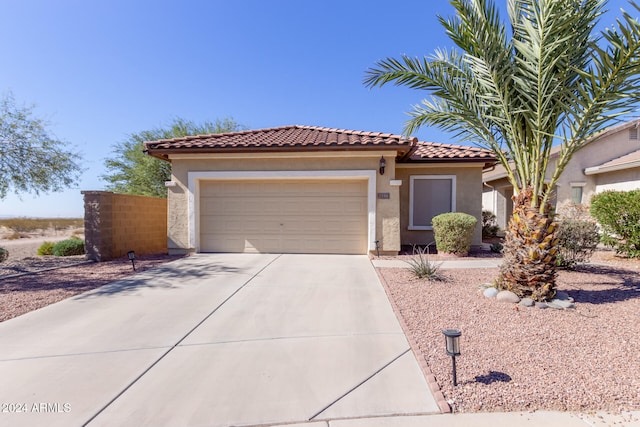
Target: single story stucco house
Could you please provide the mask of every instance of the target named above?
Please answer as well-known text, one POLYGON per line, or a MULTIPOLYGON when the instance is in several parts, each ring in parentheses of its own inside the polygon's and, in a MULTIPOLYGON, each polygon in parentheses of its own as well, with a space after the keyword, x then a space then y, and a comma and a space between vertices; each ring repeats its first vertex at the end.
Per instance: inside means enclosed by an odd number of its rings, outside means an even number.
POLYGON ((426 142, 391 134, 294 125, 281 127, 144 142, 144 148, 149 155, 171 162, 172 176, 168 185, 168 247, 170 253, 211 252, 332 253, 365 254, 378 250, 382 254, 397 254, 402 245, 427 244, 434 241, 430 218, 440 213, 452 211, 466 212, 480 219, 472 242, 481 244, 482 170, 496 161, 491 153, 478 148, 426 142))

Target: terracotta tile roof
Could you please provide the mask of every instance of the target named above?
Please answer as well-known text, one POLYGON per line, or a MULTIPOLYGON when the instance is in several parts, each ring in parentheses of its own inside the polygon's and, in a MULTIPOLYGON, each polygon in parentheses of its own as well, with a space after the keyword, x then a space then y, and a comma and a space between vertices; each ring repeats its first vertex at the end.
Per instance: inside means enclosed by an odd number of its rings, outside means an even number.
POLYGON ((406 150, 410 148, 415 139, 407 139, 399 135, 376 132, 368 132, 318 127, 293 125, 289 126, 216 134, 192 136, 148 142, 144 143, 145 149, 153 155, 158 151, 169 150, 176 152, 209 152, 213 149, 217 152, 287 150, 300 150, 327 149, 340 150, 396 147, 406 150))
POLYGON ((636 168, 640 167, 640 150, 638 150, 625 155, 596 166, 590 167, 585 169, 585 174, 589 175, 627 169, 636 168))
POLYGON ((440 160, 444 161, 455 160, 483 160, 489 162, 496 161, 495 157, 491 151, 476 147, 429 142, 425 142, 419 141, 416 148, 407 159, 411 161, 432 160, 440 160))
POLYGON ((144 147, 150 155, 167 160, 169 153, 201 153, 291 151, 391 149, 397 152, 402 161, 417 162, 450 161, 477 161, 494 162, 494 157, 489 151, 473 147, 425 142, 420 142, 415 138, 406 138, 400 135, 376 132, 370 132, 309 126, 292 125, 287 126, 218 134, 203 135, 144 142, 144 147))

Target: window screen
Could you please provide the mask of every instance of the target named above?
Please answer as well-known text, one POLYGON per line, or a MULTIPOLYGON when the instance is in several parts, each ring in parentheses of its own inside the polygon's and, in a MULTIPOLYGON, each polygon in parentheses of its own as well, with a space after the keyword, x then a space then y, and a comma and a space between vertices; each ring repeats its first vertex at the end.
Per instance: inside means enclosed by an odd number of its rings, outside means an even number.
POLYGON ((425 227, 432 227, 431 219, 435 216, 444 213, 453 211, 453 180, 449 178, 420 178, 416 177, 413 181, 413 191, 412 198, 413 202, 412 211, 412 222, 409 226, 422 228, 425 227))

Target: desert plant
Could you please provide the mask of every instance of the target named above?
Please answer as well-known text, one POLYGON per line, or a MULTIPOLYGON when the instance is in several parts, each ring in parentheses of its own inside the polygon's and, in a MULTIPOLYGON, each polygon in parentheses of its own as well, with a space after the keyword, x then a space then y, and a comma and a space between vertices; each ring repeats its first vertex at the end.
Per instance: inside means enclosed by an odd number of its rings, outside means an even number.
POLYGON ((594 195, 591 200, 591 213, 601 226, 603 231, 602 242, 606 245, 614 248, 618 253, 622 253, 629 257, 640 257, 640 189, 627 192, 617 191, 607 191, 594 195))
POLYGON ((593 221, 585 220, 580 220, 566 219, 560 222, 556 234, 559 250, 557 256, 557 266, 571 269, 579 263, 588 261, 596 248, 599 241, 599 236, 597 224, 593 221))
POLYGON ((53 248, 53 255, 58 256, 65 256, 82 255, 85 253, 84 242, 83 240, 73 239, 69 239, 67 240, 63 240, 56 243, 53 248))
POLYGON ((37 255, 40 256, 53 255, 53 251, 55 244, 54 242, 44 241, 41 245, 37 250, 37 255))
POLYGON ((497 242, 490 245, 490 250, 495 253, 502 253, 503 249, 503 245, 501 243, 497 242))
POLYGON ((9 251, 6 249, 2 247, 0 247, 0 262, 2 262, 8 259, 9 255, 9 251))
POLYGON ((490 211, 484 210, 482 212, 482 234, 483 238, 488 238, 495 237, 500 228, 497 224, 497 216, 490 211))
POLYGON ((463 256, 467 255, 471 246, 474 229, 477 222, 476 218, 468 214, 460 212, 450 212, 435 216, 432 221, 436 242, 436 247, 439 252, 451 253, 456 255, 463 256))
POLYGON ((433 262, 429 259, 428 250, 428 246, 421 248, 414 245, 413 248, 413 257, 409 260, 404 262, 409 263, 409 268, 415 276, 422 279, 424 278, 430 280, 442 280, 442 277, 439 271, 441 264, 433 262))
POLYGON ((490 150, 497 158, 514 190, 512 217, 505 231, 504 258, 497 281, 504 288, 541 302, 554 297, 556 282, 556 253, 552 201, 559 180, 574 154, 587 145, 596 134, 635 110, 640 99, 640 22, 635 17, 640 10, 637 2, 630 2, 630 12, 623 12, 612 26, 598 25, 606 8, 607 0, 508 0, 508 18, 504 20, 497 1, 475 0, 451 0, 455 15, 439 18, 453 48, 436 50, 433 55, 415 58, 406 55, 380 60, 366 72, 365 83, 368 87, 382 86, 391 83, 429 92, 430 98, 414 103, 403 133, 411 136, 422 126, 434 126, 451 133, 458 139, 490 150), (560 139, 563 148, 556 152, 552 149, 560 139))

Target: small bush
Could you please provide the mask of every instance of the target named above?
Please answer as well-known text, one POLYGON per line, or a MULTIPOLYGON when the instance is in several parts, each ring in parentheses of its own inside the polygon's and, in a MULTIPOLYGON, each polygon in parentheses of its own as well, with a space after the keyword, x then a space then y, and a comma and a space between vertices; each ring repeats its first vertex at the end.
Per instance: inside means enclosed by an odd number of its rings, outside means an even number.
POLYGON ((588 261, 595 250, 600 239, 597 224, 592 221, 565 219, 559 223, 558 229, 556 233, 556 237, 558 242, 557 266, 568 268, 573 268, 579 263, 588 261))
POLYGON ((409 268, 415 276, 422 279, 425 278, 429 280, 442 280, 439 270, 442 263, 437 263, 431 262, 428 256, 428 246, 422 249, 415 246, 413 248, 413 258, 406 262, 409 264, 409 268))
POLYGON ((640 257, 640 189, 627 192, 615 191, 607 191, 594 195, 591 200, 591 207, 590 211, 592 215, 598 222, 602 228, 603 234, 602 242, 606 245, 614 248, 618 253, 622 253, 629 257, 640 257))
POLYGON ((470 250, 474 229, 478 219, 468 214, 459 212, 451 212, 435 216, 432 221, 436 242, 436 247, 439 252, 451 253, 462 256, 467 255, 470 250))
POLYGON ((42 244, 37 250, 37 255, 40 256, 53 255, 53 251, 55 244, 55 243, 47 241, 46 241, 42 243, 42 244))
POLYGON ((503 246, 501 243, 497 242, 490 245, 490 248, 491 252, 498 253, 502 253, 503 251, 503 246))
POLYGON ((9 256, 9 252, 7 249, 0 247, 0 262, 3 262, 7 260, 9 256))
POLYGON ((68 240, 63 240, 55 244, 53 248, 53 255, 58 256, 65 256, 82 255, 85 253, 84 240, 70 239, 68 240))
POLYGON ((496 215, 489 211, 484 210, 482 213, 482 234, 483 238, 491 238, 496 236, 499 230, 499 226, 497 224, 497 219, 496 215))

